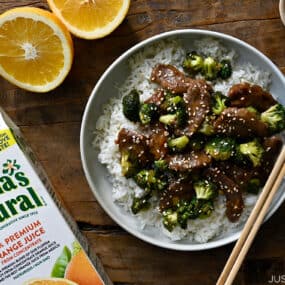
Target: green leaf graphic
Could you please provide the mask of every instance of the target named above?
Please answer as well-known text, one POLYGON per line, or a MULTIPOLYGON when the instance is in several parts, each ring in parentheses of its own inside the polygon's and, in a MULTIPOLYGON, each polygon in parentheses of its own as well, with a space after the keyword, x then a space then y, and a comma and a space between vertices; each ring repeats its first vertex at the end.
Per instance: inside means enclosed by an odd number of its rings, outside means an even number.
POLYGON ((70 249, 66 246, 64 246, 64 247, 61 254, 57 259, 54 265, 51 273, 51 277, 62 278, 64 278, 65 271, 67 266, 71 259, 71 253, 70 249))

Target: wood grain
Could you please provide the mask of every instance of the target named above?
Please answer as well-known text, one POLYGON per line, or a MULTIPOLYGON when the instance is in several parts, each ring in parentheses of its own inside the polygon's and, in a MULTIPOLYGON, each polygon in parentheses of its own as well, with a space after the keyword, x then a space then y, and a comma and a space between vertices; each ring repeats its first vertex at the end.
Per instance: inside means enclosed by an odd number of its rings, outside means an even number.
MULTIPOLYGON (((232 244, 221 248, 200 252, 178 252, 162 249, 145 243, 127 233, 114 223, 105 213, 95 199, 85 179, 81 165, 79 147, 80 124, 85 105, 95 84, 107 67, 119 56, 130 47, 144 39, 161 32, 184 28, 205 29, 227 33, 249 43, 265 54, 285 73, 285 28, 282 24, 278 12, 278 0, 244 0, 240 1, 204 0, 184 0, 176 1, 154 0, 132 0, 129 12, 125 20, 109 37, 95 41, 88 41, 74 38, 75 56, 71 72, 61 86, 48 94, 35 94, 21 90, 0 78, 0 104, 20 127, 29 143, 42 163, 56 190, 88 239, 92 247, 99 256, 115 285, 159 285, 194 284, 213 285, 219 275, 232 248, 232 244)), ((234 284, 241 285, 265 285, 272 274, 285 274, 285 234, 283 223, 285 216, 284 204, 277 212, 261 229, 240 271, 234 284)), ((28 5, 48 9, 46 0, 0 0, 0 13, 14 7, 28 5)))

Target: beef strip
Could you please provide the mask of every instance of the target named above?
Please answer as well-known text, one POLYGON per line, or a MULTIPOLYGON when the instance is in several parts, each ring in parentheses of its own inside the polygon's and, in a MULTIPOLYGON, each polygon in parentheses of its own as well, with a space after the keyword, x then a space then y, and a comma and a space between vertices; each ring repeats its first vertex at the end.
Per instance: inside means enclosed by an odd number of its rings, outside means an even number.
POLYGON ((145 165, 151 160, 151 156, 149 152, 148 143, 147 137, 132 130, 126 129, 127 128, 123 128, 119 131, 118 136, 116 142, 119 146, 119 151, 121 152, 126 150, 130 152, 132 155, 132 157, 135 157, 141 165, 145 165))
POLYGON ((191 151, 190 153, 180 154, 169 155, 165 158, 168 164, 170 169, 183 172, 184 171, 190 171, 208 166, 211 162, 211 156, 207 155, 205 152, 201 151, 191 151))
POLYGON ((268 135, 268 128, 266 124, 259 120, 259 119, 254 113, 244 108, 231 107, 224 110, 219 116, 214 123, 214 128, 216 132, 230 136, 242 137, 243 138, 252 137, 256 136, 263 137, 268 135))
POLYGON ((255 108, 259 111, 262 112, 266 110, 270 107, 276 104, 277 102, 272 96, 269 92, 267 92, 257 85, 251 85, 248 83, 238 83, 240 84, 233 85, 230 89, 228 93, 228 97, 230 98, 230 102, 231 106, 236 107, 246 107, 251 106, 255 108))
POLYGON ((188 116, 187 126, 181 131, 183 135, 191 136, 197 131, 205 119, 206 116, 209 112, 211 107, 211 98, 210 94, 206 88, 201 87, 203 84, 193 84, 188 88, 187 93, 184 93, 183 98, 185 102, 188 116))
POLYGON ((175 67, 171 65, 158 64, 154 68, 152 72, 151 80, 159 84, 164 88, 174 93, 184 93, 183 98, 185 102, 188 115, 188 120, 187 127, 182 130, 177 130, 174 132, 178 135, 181 134, 191 136, 195 132, 196 132, 204 120, 207 114, 210 110, 211 99, 210 94, 213 91, 211 86, 204 80, 200 79, 194 79, 187 77, 175 67))
POLYGON ((266 181, 271 172, 277 158, 281 150, 283 142, 282 141, 279 136, 272 136, 264 139, 263 146, 265 150, 262 160, 261 166, 260 167, 256 169, 256 173, 257 177, 261 180, 262 184, 265 184, 266 181))
POLYGON ((220 190, 222 190, 226 198, 226 214, 228 218, 231 222, 236 222, 239 218, 243 210, 244 206, 244 205, 241 188, 230 178, 220 169, 217 167, 211 167, 207 169, 205 173, 213 182, 219 186, 220 190))
POLYGON ((207 83, 204 79, 194 79, 187 77, 188 85, 187 91, 197 88, 199 89, 202 94, 212 93, 213 91, 213 89, 211 85, 207 83))
POLYGON ((193 187, 191 182, 183 182, 179 180, 175 181, 174 181, 169 185, 168 189, 162 192, 160 198, 159 207, 160 211, 162 211, 173 206, 177 204, 179 200, 183 199, 184 200, 191 200, 194 194, 193 187))
POLYGON ((157 123, 150 126, 149 145, 149 149, 151 154, 154 156, 155 160, 158 160, 164 158, 168 151, 167 142, 169 135, 169 133, 165 127, 162 123, 157 123))
POLYGON ((145 99, 145 103, 152 103, 156 104, 159 107, 161 105, 164 100, 165 95, 165 91, 161 89, 157 89, 153 94, 153 95, 146 100, 145 99))
POLYGON ((161 86, 165 89, 166 89, 174 93, 182 93, 186 92, 189 86, 188 78, 181 72, 178 69, 171 65, 159 64, 158 64, 153 68, 151 76, 151 81, 158 83, 161 86))
POLYGON ((176 93, 183 93, 187 92, 188 88, 192 88, 197 87, 203 91, 212 92, 212 87, 208 84, 207 84, 205 80, 199 79, 193 79, 189 77, 185 76, 185 74, 180 71, 175 67, 171 65, 167 64, 157 64, 152 71, 151 77, 151 81, 155 82, 165 89, 171 92, 176 93))
POLYGON ((235 182, 243 191, 245 191, 249 181, 254 175, 254 171, 253 169, 237 165, 235 163, 228 161, 218 162, 218 168, 235 182))

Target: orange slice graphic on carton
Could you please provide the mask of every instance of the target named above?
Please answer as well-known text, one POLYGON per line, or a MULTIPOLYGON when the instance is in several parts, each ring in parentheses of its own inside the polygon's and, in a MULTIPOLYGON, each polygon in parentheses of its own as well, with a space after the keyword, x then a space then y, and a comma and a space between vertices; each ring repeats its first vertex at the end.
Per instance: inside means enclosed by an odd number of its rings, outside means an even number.
POLYGON ((45 279, 31 279, 25 282, 23 285, 80 285, 69 280, 60 278, 47 278, 45 279))
MULTIPOLYGON (((104 285, 104 284, 95 268, 92 264, 85 252, 77 241, 72 243, 72 251, 65 245, 60 255, 55 262, 51 272, 51 277, 58 278, 66 278, 63 280, 69 280, 73 282, 77 285, 104 285)), ((46 283, 37 283, 31 285, 41 285, 46 283)), ((49 285, 49 283, 46 284, 49 285)))
POLYGON ((66 269, 65 274, 65 278, 66 278, 75 282, 79 284, 80 285, 103 285, 103 284, 98 274, 93 267, 85 253, 82 249, 78 249, 80 250, 74 254, 69 263, 66 269))

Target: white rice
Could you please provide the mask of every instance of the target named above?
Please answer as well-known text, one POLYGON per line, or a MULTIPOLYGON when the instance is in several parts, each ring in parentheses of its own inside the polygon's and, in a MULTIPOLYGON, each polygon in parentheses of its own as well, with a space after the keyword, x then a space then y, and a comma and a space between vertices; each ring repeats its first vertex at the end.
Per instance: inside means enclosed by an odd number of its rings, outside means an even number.
MULTIPOLYGON (((175 41, 163 41, 153 45, 134 55, 129 62, 131 73, 124 83, 120 88, 120 93, 118 97, 111 99, 109 103, 103 107, 103 113, 96 123, 94 146, 99 149, 99 161, 106 166, 110 174, 110 179, 113 185, 112 196, 115 202, 123 207, 132 215, 130 208, 132 201, 134 195, 138 197, 142 194, 142 189, 140 189, 132 179, 127 179, 121 175, 120 156, 118 146, 114 143, 119 130, 123 127, 130 129, 136 129, 139 127, 125 118, 122 112, 122 108, 121 99, 123 95, 128 94, 131 90, 136 89, 141 93, 141 101, 148 98, 158 86, 149 81, 151 71, 155 64, 160 63, 171 64, 179 68, 185 55, 189 50, 185 51, 179 43, 175 41)), ((172 240, 176 240, 185 239, 196 242, 203 243, 219 235, 228 233, 245 222, 255 202, 257 197, 252 195, 245 196, 245 208, 241 217, 238 223, 230 223, 225 215, 224 197, 220 196, 215 203, 215 210, 209 218, 203 219, 189 220, 187 230, 177 227, 171 232, 167 231, 163 226, 161 216, 155 204, 155 197, 152 198, 153 202, 151 208, 147 211, 142 212, 136 215, 141 227, 154 226, 167 236, 172 240)), ((194 42, 192 50, 196 50, 198 53, 214 57, 218 60, 226 58, 230 59, 233 63, 233 75, 227 80, 219 80, 212 83, 214 90, 227 94, 230 87, 234 84, 245 81, 262 86, 267 90, 270 83, 270 74, 254 66, 249 63, 240 65, 235 62, 238 56, 234 50, 227 50, 219 41, 209 38, 194 42)))

